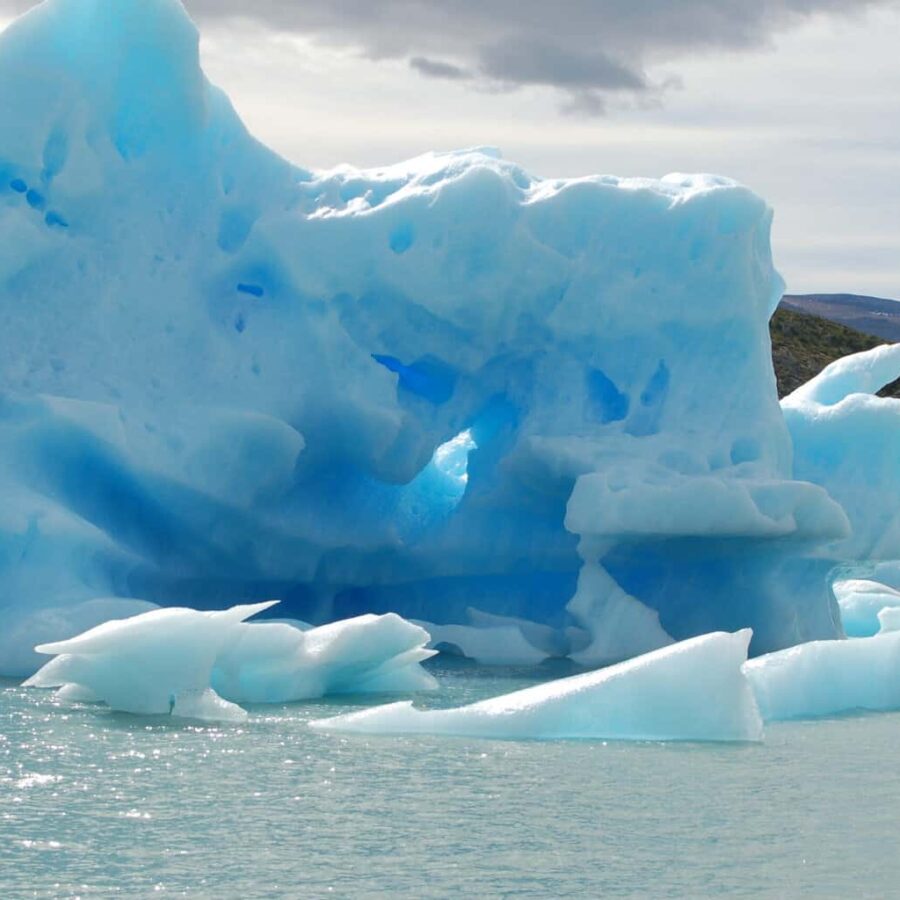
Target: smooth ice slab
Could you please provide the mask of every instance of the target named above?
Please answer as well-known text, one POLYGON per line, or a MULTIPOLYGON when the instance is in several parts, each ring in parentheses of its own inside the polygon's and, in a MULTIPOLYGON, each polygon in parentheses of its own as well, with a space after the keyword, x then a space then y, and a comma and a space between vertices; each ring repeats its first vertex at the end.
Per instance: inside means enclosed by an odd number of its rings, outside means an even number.
POLYGON ((392 704, 310 723, 316 730, 373 734, 437 734, 504 739, 597 738, 639 740, 756 741, 762 738, 762 725, 752 692, 742 670, 751 637, 749 629, 734 634, 715 633, 690 639, 609 668, 551 682, 455 709, 418 711, 409 701, 392 704))
POLYGON ((753 688, 764 721, 820 717, 858 710, 882 711, 900 709, 900 632, 892 632, 874 637, 860 639, 812 642, 757 658, 747 663, 744 670, 753 688))

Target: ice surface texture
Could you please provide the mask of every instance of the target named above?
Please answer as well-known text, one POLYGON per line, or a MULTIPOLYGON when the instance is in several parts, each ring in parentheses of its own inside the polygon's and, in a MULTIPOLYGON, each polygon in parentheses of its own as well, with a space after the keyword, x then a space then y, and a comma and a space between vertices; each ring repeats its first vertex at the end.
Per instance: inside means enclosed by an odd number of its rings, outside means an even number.
POLYGON ((685 641, 609 668, 551 682, 456 709, 419 711, 409 702, 400 702, 310 723, 315 730, 372 734, 436 734, 505 739, 596 738, 639 740, 755 741, 762 738, 762 725, 752 691, 742 671, 751 635, 745 631, 736 634, 714 633, 685 641))
POLYGON ((842 489, 843 472, 819 465, 820 435, 789 407, 797 454, 776 397, 766 324, 783 290, 768 249, 771 211, 752 191, 722 177, 671 175, 660 180, 595 177, 561 180, 535 178, 488 149, 429 155, 385 169, 311 172, 290 165, 250 137, 222 93, 208 84, 199 67, 197 32, 177 0, 47 0, 0 35, 0 489, 0 634, 21 637, 0 642, 0 674, 33 672, 32 644, 73 634, 58 611, 107 596, 204 609, 280 596, 285 615, 320 624, 373 612, 471 628, 467 608, 548 628, 548 633, 512 625, 536 653, 570 652, 587 664, 609 663, 704 632, 753 627, 756 652, 841 633, 828 580, 835 563, 871 556, 876 529, 842 489), (851 539, 847 516, 821 485, 847 506, 857 530, 851 539))
POLYGON ((436 683, 418 664, 434 653, 424 648, 428 633, 394 615, 369 616, 305 631, 285 622, 249 623, 243 621, 275 605, 270 602, 217 611, 203 612, 185 608, 158 609, 100 625, 69 640, 38 646, 37 652, 55 657, 25 683, 27 687, 58 687, 63 700, 104 702, 115 710, 144 715, 170 715, 186 718, 243 721, 247 714, 235 702, 280 702, 316 698, 332 693, 403 692, 432 689, 436 683))
POLYGON ((819 376, 790 395, 782 403, 795 448, 795 471, 799 477, 820 484, 842 505, 853 525, 850 536, 836 548, 841 557, 849 560, 896 561, 900 558, 900 400, 875 396, 878 390, 900 377, 900 345, 888 345, 847 357, 828 366, 819 376))
POLYGON ((886 632, 879 636, 859 639, 813 642, 757 658, 747 663, 744 670, 752 684, 764 721, 825 716, 862 710, 886 711, 900 709, 900 632, 890 630, 891 624, 888 620, 886 632))
POLYGON ((848 580, 837 582, 834 586, 834 591, 838 600, 843 627, 848 637, 868 637, 877 634, 881 627, 879 619, 881 611, 890 607, 900 607, 900 592, 887 585, 868 580, 848 580))
POLYGON ((55 658, 24 683, 26 687, 61 687, 65 699, 106 702, 113 710, 146 715, 166 715, 204 719, 243 720, 247 715, 242 709, 224 700, 210 688, 212 670, 217 658, 231 639, 237 624, 274 604, 265 603, 216 612, 201 612, 184 608, 154 610, 134 617, 105 623, 69 640, 38 646, 36 651, 55 658))

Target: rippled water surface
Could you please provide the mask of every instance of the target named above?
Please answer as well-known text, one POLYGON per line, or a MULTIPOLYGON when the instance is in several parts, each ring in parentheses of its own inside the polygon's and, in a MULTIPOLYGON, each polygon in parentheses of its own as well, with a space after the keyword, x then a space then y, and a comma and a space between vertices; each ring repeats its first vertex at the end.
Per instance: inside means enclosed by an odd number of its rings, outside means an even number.
MULTIPOLYGON (((900 782, 897 760, 900 715, 864 716, 770 727, 764 746, 546 742, 503 743, 465 739, 336 737, 311 732, 307 720, 344 711, 357 701, 254 708, 244 727, 201 727, 113 714, 98 707, 59 705, 49 694, 24 690, 9 682, 0 684, 0 897, 143 896, 159 893, 205 897, 701 897, 724 896, 819 897, 892 897, 900 892, 900 782)), ((449 705, 505 692, 556 672, 501 672, 443 665, 436 670, 445 687, 428 704, 449 705)))

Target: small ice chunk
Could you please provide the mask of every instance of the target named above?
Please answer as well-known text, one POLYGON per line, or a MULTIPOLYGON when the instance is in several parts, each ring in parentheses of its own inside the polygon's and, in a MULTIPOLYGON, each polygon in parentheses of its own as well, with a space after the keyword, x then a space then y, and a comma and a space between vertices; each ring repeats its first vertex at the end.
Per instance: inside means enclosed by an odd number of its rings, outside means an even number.
POLYGON ((212 685, 221 696, 236 702, 276 703, 318 698, 331 694, 409 692, 434 689, 438 684, 419 664, 435 654, 425 646, 429 636, 424 629, 393 614, 367 615, 303 631, 291 624, 275 622, 245 623, 235 630, 230 641, 218 657, 212 675, 212 685))
POLYGON ((764 721, 820 717, 858 710, 900 710, 900 632, 891 632, 874 637, 860 639, 811 642, 757 658, 745 664, 744 671, 753 687, 764 721))
POLYGON ((548 657, 565 658, 575 649, 572 645, 574 639, 578 649, 582 649, 590 640, 589 635, 582 630, 572 627, 562 630, 520 617, 499 615, 471 607, 467 611, 467 615, 472 625, 478 628, 515 627, 529 644, 548 657))
POLYGON ((480 627, 469 625, 438 625, 426 622, 418 622, 430 636, 429 647, 458 654, 484 665, 530 666, 539 664, 547 658, 547 654, 533 646, 524 636, 519 626, 514 624, 480 627))
POLYGON ((503 739, 597 738, 639 740, 758 741, 762 736, 762 725, 753 693, 742 671, 752 633, 748 629, 734 634, 714 633, 687 640, 606 669, 554 681, 459 708, 440 710, 416 710, 409 701, 390 704, 310 723, 316 730, 373 734, 438 734, 503 739))
POLYGON ((878 617, 880 628, 879 634, 885 634, 900 631, 900 605, 896 606, 888 607, 880 611, 878 617))
POLYGON ((833 590, 838 602, 845 632, 848 637, 868 637, 876 635, 880 630, 879 613, 884 609, 890 607, 900 607, 900 591, 881 583, 868 580, 847 580, 834 583, 833 590))

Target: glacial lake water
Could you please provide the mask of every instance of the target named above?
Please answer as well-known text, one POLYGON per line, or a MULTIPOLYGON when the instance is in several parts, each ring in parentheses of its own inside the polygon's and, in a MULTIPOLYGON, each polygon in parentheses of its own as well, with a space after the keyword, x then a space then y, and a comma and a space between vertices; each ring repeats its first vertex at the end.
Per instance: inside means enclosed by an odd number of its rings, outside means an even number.
MULTIPOLYGON (((770 726, 763 745, 724 745, 592 742, 499 742, 454 738, 376 738, 321 735, 308 729, 307 721, 360 705, 360 699, 253 708, 245 726, 202 726, 109 713, 101 707, 60 705, 48 694, 0 682, 0 897, 7 900, 30 897, 185 896, 220 898, 304 897, 535 897, 888 897, 900 895, 900 778, 897 761, 900 715, 864 715, 770 726)), ((434 668, 443 690, 418 702, 434 706, 451 705, 505 692, 560 673, 551 670, 499 671, 439 661, 434 668)))

